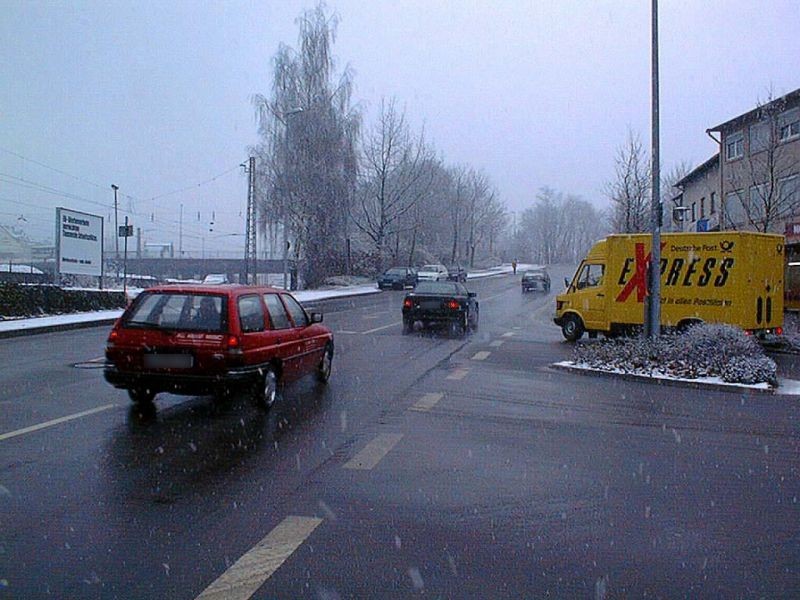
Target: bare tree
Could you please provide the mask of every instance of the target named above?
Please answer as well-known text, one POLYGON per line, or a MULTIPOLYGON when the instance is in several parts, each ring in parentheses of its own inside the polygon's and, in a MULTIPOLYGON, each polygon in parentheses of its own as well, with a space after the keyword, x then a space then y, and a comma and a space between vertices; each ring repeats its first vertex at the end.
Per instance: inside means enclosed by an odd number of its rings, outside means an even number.
POLYGON ((399 252, 400 234, 407 226, 402 217, 416 206, 419 201, 425 197, 432 182, 434 172, 428 165, 434 154, 425 143, 423 133, 416 136, 411 133, 403 111, 397 111, 396 103, 394 99, 388 102, 382 101, 380 114, 376 124, 365 137, 362 146, 361 181, 358 190, 358 200, 353 212, 353 222, 374 244, 378 271, 383 270, 387 251, 386 246, 388 238, 395 236, 396 248, 394 254, 399 252))
POLYGON ((784 143, 785 125, 781 119, 781 114, 788 109, 783 99, 775 100, 771 91, 766 100, 757 103, 757 121, 749 126, 749 148, 744 159, 728 166, 726 170, 729 187, 735 190, 733 205, 725 199, 725 228, 735 229, 743 225, 761 232, 769 232, 786 219, 797 214, 800 207, 800 186, 797 178, 789 179, 800 171, 800 152, 789 143, 784 143))
POLYGON ((271 96, 255 95, 254 100, 262 142, 254 149, 259 159, 259 211, 262 230, 275 232, 278 223, 293 237, 295 258, 302 259, 304 280, 309 287, 319 284, 326 276, 342 270, 345 262, 345 240, 348 236, 349 209, 355 189, 357 172, 357 140, 360 124, 360 113, 351 105, 352 75, 348 68, 337 76, 331 51, 335 38, 337 19, 326 15, 325 5, 321 4, 299 17, 299 52, 282 45, 273 61, 273 88, 271 96))
POLYGON ((650 164, 638 134, 629 129, 626 141, 617 151, 615 159, 615 179, 605 185, 605 194, 611 202, 611 226, 614 232, 641 232, 646 230, 649 222, 650 198, 650 164))
POLYGON ((674 225, 673 214, 673 209, 679 205, 675 201, 679 193, 676 184, 692 171, 691 163, 687 161, 681 161, 671 167, 666 173, 662 173, 660 180, 661 188, 662 223, 669 226, 671 230, 674 225))

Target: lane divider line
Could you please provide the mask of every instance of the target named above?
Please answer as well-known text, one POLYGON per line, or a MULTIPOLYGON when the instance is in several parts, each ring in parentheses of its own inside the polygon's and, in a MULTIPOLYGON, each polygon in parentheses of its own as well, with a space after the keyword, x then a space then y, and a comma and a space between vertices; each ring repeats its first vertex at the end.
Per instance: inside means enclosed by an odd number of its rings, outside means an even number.
POLYGON ((446 379, 451 380, 460 380, 464 378, 468 373, 468 369, 460 368, 453 371, 453 372, 446 376, 446 379))
POLYGON ((489 344, 490 346, 496 348, 501 346, 505 343, 504 342, 503 340, 496 340, 494 341, 493 341, 489 344))
POLYGON ((243 555, 197 597, 197 600, 248 600, 300 546, 322 522, 320 518, 297 516, 287 516, 254 547, 243 555))
POLYGON ((118 404, 112 403, 76 413, 41 423, 16 430, 0 434, 0 441, 12 438, 30 433, 71 421, 77 419, 105 411, 118 406, 118 404))
POLYGON ((387 433, 379 435, 371 441, 359 452, 351 459, 343 465, 344 468, 358 470, 372 470, 380 461, 402 438, 404 434, 387 433))
POLYGON ((487 351, 480 351, 473 355, 471 360, 475 360, 480 361, 484 360, 490 356, 491 352, 487 351))
POLYGON ((430 410, 441 400, 444 395, 443 393, 426 393, 409 409, 411 410, 421 412, 426 412, 430 410))
POLYGON ((502 337, 511 337, 515 335, 515 332, 511 331, 505 333, 504 334, 503 332, 502 337))
POLYGON ((371 329, 361 332, 362 335, 366 335, 372 333, 383 330, 388 328, 397 326, 402 324, 402 321, 398 321, 389 324, 371 329))

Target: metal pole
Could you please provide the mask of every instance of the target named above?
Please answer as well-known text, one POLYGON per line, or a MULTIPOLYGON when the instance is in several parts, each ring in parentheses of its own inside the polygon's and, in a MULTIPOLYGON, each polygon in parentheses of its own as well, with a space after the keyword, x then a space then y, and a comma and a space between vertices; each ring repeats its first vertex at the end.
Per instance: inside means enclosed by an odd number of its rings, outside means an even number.
POLYGON ((649 296, 649 318, 646 322, 645 333, 650 337, 658 337, 660 331, 661 279, 660 275, 661 241, 661 224, 662 216, 660 192, 660 177, 659 98, 659 68, 658 45, 658 0, 652 0, 652 80, 651 103, 652 110, 651 119, 652 129, 651 144, 651 220, 652 238, 650 272, 651 289, 649 296))
POLYGON ((115 251, 116 270, 117 278, 118 279, 120 274, 119 271, 119 243, 118 212, 118 196, 117 194, 119 187, 113 183, 111 186, 114 192, 114 219, 115 225, 114 229, 115 251))
POLYGON ((182 243, 182 227, 183 209, 183 205, 181 202, 180 207, 179 230, 179 258, 183 258, 182 243))
POLYGON ((125 221, 124 253, 123 270, 123 291, 124 297, 127 301, 127 258, 128 236, 128 217, 126 214, 125 221))
POLYGON ((285 212, 285 207, 284 210, 283 233, 283 289, 287 290, 289 289, 288 282, 288 254, 289 248, 288 233, 288 229, 286 221, 285 212))

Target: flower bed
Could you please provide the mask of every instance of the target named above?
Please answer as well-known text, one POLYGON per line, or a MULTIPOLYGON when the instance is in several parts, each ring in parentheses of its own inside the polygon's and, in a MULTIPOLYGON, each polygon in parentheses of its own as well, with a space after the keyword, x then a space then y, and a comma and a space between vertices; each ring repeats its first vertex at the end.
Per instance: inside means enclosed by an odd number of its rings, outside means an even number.
POLYGON ((726 325, 701 324, 690 328, 687 332, 665 334, 654 340, 640 337, 602 340, 597 342, 577 345, 574 352, 574 363, 592 368, 625 373, 652 375, 664 375, 689 379, 704 377, 720 377, 724 382, 749 384, 766 383, 773 386, 777 385, 777 371, 775 362, 766 356, 757 342, 737 328, 726 325))

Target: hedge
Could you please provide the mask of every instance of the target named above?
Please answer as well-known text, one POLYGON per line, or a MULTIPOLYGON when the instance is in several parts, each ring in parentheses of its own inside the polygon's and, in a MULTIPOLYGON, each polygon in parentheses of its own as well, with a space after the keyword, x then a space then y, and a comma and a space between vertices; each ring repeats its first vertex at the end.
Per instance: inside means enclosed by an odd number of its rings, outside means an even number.
POLYGON ((0 283, 0 318, 9 317, 25 317, 124 308, 126 304, 124 294, 120 291, 64 289, 53 285, 29 285, 10 283, 0 283))

